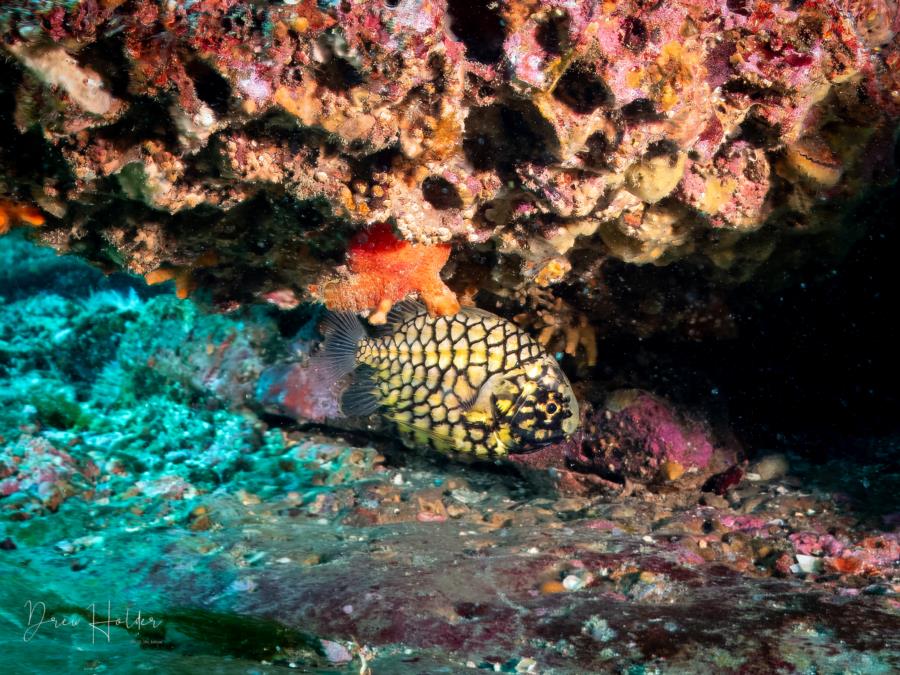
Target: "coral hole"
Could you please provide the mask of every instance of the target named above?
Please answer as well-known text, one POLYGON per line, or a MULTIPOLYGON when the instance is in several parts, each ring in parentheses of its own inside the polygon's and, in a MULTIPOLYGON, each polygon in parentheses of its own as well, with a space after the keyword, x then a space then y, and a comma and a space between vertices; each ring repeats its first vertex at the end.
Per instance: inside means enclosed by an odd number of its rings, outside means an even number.
POLYGON ((504 24, 500 11, 499 3, 488 0, 448 0, 447 10, 450 20, 450 30, 465 46, 467 56, 473 60, 488 64, 497 62, 502 57, 505 34, 504 24))
POLYGON ((355 59, 351 54, 346 39, 339 29, 324 32, 315 43, 313 51, 313 58, 319 65, 315 71, 316 80, 325 87, 336 92, 345 91, 364 82, 365 78, 354 63, 355 59))
POLYGON ((648 38, 648 32, 645 24, 639 17, 630 16, 625 19, 623 26, 623 44, 629 49, 635 52, 640 52, 646 46, 648 38))
POLYGON ((205 103, 218 115, 223 116, 227 114, 232 91, 229 82, 213 68, 205 62, 199 59, 194 59, 185 64, 186 71, 194 83, 198 98, 205 103))
POLYGON ((586 165, 597 168, 605 168, 609 166, 612 155, 619 145, 622 137, 622 133, 611 129, 611 133, 600 131, 595 132, 586 139, 583 151, 579 153, 579 157, 584 161, 586 165))
POLYGON ((750 0, 726 0, 726 8, 733 13, 745 16, 749 16, 752 12, 752 9, 750 0))
POLYGON ((651 159, 659 157, 667 157, 674 158, 679 153, 679 146, 673 141, 668 139, 664 139, 650 143, 644 156, 645 159, 651 159))
POLYGON ((454 185, 445 179, 439 176, 429 176, 422 182, 422 192, 425 200, 435 208, 440 210, 461 208, 463 204, 462 200, 454 185))
POLYGON ((559 55, 567 51, 572 46, 569 32, 571 21, 570 15, 563 8, 554 8, 548 15, 538 22, 538 26, 535 33, 535 38, 540 47, 550 54, 559 55))
POLYGON ((738 137, 755 147, 769 149, 776 147, 781 141, 781 136, 782 132, 780 126, 772 123, 764 118, 753 107, 750 112, 739 126, 739 133, 738 137))
POLYGON ((626 122, 634 124, 637 123, 657 121, 663 117, 657 111, 652 100, 645 98, 639 98, 623 106, 621 110, 622 116, 626 122))
POLYGON ((497 103, 472 109, 466 119, 463 143, 463 149, 467 159, 476 169, 483 170, 510 166, 520 162, 551 163, 559 151, 559 142, 551 125, 529 101, 515 101, 514 106, 497 103))
POLYGON ((576 62, 569 67, 560 79, 553 92, 553 96, 575 112, 582 114, 589 114, 601 106, 611 104, 613 99, 612 93, 605 83, 594 71, 588 63, 576 62))
POLYGON ((130 65, 124 50, 124 43, 121 35, 118 34, 107 38, 102 38, 78 51, 74 56, 80 66, 92 69, 103 77, 107 82, 110 92, 117 98, 128 98, 129 77, 130 65))

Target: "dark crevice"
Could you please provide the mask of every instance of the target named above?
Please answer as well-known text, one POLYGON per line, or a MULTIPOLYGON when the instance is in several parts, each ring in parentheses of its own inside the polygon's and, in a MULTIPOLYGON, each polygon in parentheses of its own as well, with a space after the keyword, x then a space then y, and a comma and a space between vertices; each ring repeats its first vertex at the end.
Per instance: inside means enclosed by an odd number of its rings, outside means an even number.
POLYGON ((644 156, 645 159, 650 159, 667 156, 674 156, 678 154, 679 148, 675 142, 668 139, 664 139, 650 143, 644 156))
POLYGON ((582 114, 589 114, 601 106, 609 106, 613 104, 613 95, 607 85, 595 72, 590 64, 582 62, 576 62, 569 67, 560 79, 553 91, 553 96, 575 112, 582 114))
POLYGON ((207 63, 199 59, 192 59, 186 63, 186 71, 193 81, 197 95, 206 104, 219 116, 223 116, 228 113, 231 94, 231 86, 226 79, 207 63))
POLYGON ((514 108, 500 103, 472 109, 466 119, 463 146, 467 159, 476 169, 483 170, 494 168, 508 169, 521 162, 550 163, 558 152, 558 144, 552 127, 530 103, 518 102, 514 108))
POLYGON ((179 147, 176 126, 172 121, 167 100, 148 97, 139 97, 127 111, 114 123, 97 130, 96 137, 110 143, 119 151, 124 152, 136 143, 148 140, 157 140, 170 149, 179 147))
POLYGON ((315 77, 318 83, 333 91, 342 92, 363 83, 365 79, 362 74, 352 62, 347 53, 346 40, 339 30, 332 30, 321 35, 316 44, 316 54, 319 65, 315 71, 315 77))
POLYGON ((749 16, 752 12, 752 8, 753 2, 750 0, 726 0, 726 6, 728 10, 736 14, 744 16, 749 16))
POLYGON ((625 121, 631 124, 656 121, 662 119, 662 117, 651 100, 646 98, 640 98, 632 101, 621 108, 621 113, 625 121))
POLYGON ((649 35, 645 24, 639 17, 629 16, 624 20, 623 27, 622 39, 624 46, 636 53, 642 51, 646 45, 649 35))
POLYGON ((467 57, 478 62, 489 64, 496 63, 503 54, 503 43, 506 36, 504 23, 500 10, 499 3, 488 0, 448 0, 447 11, 450 21, 450 30, 465 45, 467 57))
POLYGON ((81 66, 90 68, 102 76, 113 96, 120 99, 128 99, 129 73, 130 66, 124 50, 124 44, 121 34, 90 43, 83 49, 75 53, 74 57, 81 66))
POLYGON ((344 59, 337 57, 329 60, 318 69, 316 71, 316 79, 320 84, 333 91, 345 91, 362 83, 364 79, 359 71, 350 63, 344 59))
POLYGON ((781 143, 781 131, 779 126, 775 125, 770 122, 751 112, 739 126, 739 138, 753 146, 765 149, 773 148, 781 143))
POLYGON ((722 92, 726 94, 734 96, 745 97, 754 102, 764 103, 778 101, 784 96, 784 92, 776 87, 767 87, 754 83, 742 78, 736 78, 730 80, 722 85, 722 92))
POLYGON ((549 12, 546 17, 539 21, 535 34, 536 42, 548 53, 554 55, 560 55, 571 49, 571 40, 569 33, 571 22, 570 15, 563 9, 557 8, 549 12))
POLYGON ((422 190, 425 200, 435 208, 440 210, 461 208, 463 204, 462 200, 455 186, 445 179, 439 176, 429 176, 422 182, 422 190))

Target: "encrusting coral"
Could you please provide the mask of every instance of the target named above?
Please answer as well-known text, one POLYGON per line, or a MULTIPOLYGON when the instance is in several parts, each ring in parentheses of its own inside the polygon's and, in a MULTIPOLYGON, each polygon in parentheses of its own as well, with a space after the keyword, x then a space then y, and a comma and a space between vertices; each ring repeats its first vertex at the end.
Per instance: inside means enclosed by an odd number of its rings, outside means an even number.
POLYGON ((337 277, 324 279, 310 287, 310 292, 321 298, 329 309, 356 312, 374 310, 369 316, 370 323, 383 324, 393 304, 416 292, 432 315, 455 314, 461 306, 455 295, 441 279, 440 272, 449 258, 451 247, 446 244, 416 244, 398 238, 388 223, 379 223, 359 233, 351 240, 347 252, 347 272, 337 277))

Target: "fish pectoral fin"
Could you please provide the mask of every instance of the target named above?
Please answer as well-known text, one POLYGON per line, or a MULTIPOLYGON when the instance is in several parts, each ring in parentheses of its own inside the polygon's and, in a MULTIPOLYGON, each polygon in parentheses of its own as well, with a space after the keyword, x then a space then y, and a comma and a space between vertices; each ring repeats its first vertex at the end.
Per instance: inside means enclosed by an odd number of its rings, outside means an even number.
POLYGON ((493 410, 492 401, 492 395, 502 388, 501 382, 508 373, 500 373, 496 373, 485 380, 472 398, 466 401, 461 402, 461 407, 462 411, 481 411, 489 414, 493 410))
POLYGON ((352 313, 342 312, 328 312, 322 324, 322 331, 325 336, 323 346, 319 353, 312 357, 311 364, 315 364, 322 372, 335 381, 347 374, 353 372, 357 367, 356 353, 360 342, 366 337, 365 327, 358 317, 352 313))
POLYGON ((472 409, 462 411, 462 417, 464 417, 470 426, 479 425, 490 426, 492 422, 492 416, 489 410, 483 410, 479 408, 470 408, 472 409))

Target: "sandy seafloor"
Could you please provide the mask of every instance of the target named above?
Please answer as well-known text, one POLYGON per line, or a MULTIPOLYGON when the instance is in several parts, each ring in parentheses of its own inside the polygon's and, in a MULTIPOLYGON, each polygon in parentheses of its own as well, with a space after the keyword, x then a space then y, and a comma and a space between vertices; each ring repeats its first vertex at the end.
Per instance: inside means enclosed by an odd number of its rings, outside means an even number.
POLYGON ((858 458, 824 457, 813 463, 804 452, 757 453, 741 485, 723 495, 673 489, 604 499, 559 495, 502 467, 470 467, 404 451, 388 437, 345 433, 265 415, 255 401, 254 378, 267 361, 291 352, 270 309, 218 316, 123 276, 109 276, 10 236, 0 240, 0 667, 3 673, 261 673, 265 672, 382 673, 524 672, 543 673, 888 673, 900 671, 900 610, 896 438, 861 438, 858 458), (240 367, 223 368, 222 344, 239 350, 240 367))

